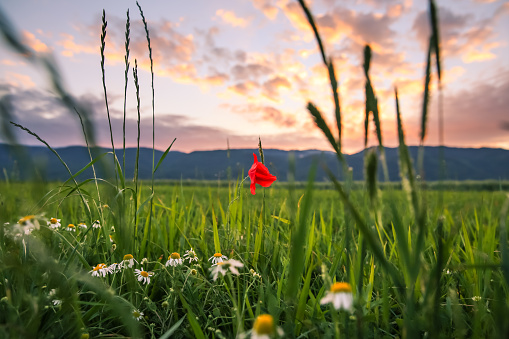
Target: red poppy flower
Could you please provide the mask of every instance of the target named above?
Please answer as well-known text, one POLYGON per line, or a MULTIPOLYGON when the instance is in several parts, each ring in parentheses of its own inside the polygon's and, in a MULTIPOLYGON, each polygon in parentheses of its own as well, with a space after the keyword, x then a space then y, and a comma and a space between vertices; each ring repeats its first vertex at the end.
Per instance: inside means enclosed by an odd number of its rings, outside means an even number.
POLYGON ((277 179, 275 175, 270 174, 266 166, 259 162, 258 162, 256 154, 253 153, 254 158, 254 162, 252 166, 248 172, 251 182, 250 188, 253 195, 255 194, 256 184, 258 184, 264 187, 268 187, 277 179))

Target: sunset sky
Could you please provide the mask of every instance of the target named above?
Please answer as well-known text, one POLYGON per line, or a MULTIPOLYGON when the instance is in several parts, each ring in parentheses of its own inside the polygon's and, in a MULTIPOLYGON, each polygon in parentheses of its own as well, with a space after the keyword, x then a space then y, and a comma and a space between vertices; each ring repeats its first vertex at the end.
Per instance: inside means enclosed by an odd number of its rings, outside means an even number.
MULTIPOLYGON (((231 148, 256 148, 259 135, 265 148, 332 150, 304 107, 309 100, 318 106, 331 126, 335 120, 328 77, 318 52, 316 42, 297 0, 242 0, 144 1, 140 2, 148 23, 153 52, 155 79, 156 147, 163 150, 177 137, 174 149, 185 152, 227 148, 227 138, 231 148)), ((315 17, 328 54, 333 58, 338 79, 343 120, 344 152, 353 153, 363 149, 364 117, 364 77, 362 68, 363 46, 369 43, 374 51, 370 73, 379 102, 384 140, 387 146, 397 146, 393 86, 398 88, 408 144, 418 144, 427 41, 429 36, 428 1, 396 0, 315 0, 306 1, 315 17)), ((125 24, 128 8, 131 20, 131 47, 127 110, 127 146, 136 146, 136 100, 132 69, 137 58, 141 96, 141 144, 149 148, 152 144, 152 119, 150 73, 146 36, 136 1, 3 0, 0 6, 26 44, 38 53, 52 54, 59 67, 67 88, 80 102, 92 108, 100 146, 110 146, 110 139, 101 77, 100 54, 101 15, 104 7, 108 24, 106 44, 106 81, 116 147, 121 146, 124 84, 125 24)), ((509 2, 484 0, 438 0, 443 69, 443 101, 446 145, 461 147, 499 147, 509 149, 509 130, 501 128, 509 119, 509 2)), ((45 72, 16 54, 0 39, 0 95, 11 95, 14 121, 31 129, 54 147, 85 144, 79 120, 56 101, 45 72)), ((437 145, 438 91, 434 80, 426 145, 437 145)), ((20 131, 17 138, 22 144, 41 145, 34 137, 20 131)), ((370 133, 371 145, 376 138, 370 133)))

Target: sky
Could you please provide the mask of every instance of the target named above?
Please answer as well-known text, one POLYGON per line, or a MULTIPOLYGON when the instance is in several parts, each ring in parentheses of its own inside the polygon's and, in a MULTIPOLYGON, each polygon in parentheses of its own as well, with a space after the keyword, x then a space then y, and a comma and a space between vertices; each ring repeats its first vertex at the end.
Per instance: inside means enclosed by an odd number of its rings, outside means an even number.
MULTIPOLYGON (((154 65, 155 147, 164 151, 176 137, 173 149, 185 152, 232 148, 257 148, 259 136, 264 148, 333 150, 314 122, 305 106, 310 101, 317 105, 336 136, 334 107, 327 71, 322 62, 314 35, 297 1, 283 0, 241 0, 147 1, 139 0, 148 25, 154 65)), ((133 69, 136 60, 139 80, 141 146, 152 147, 152 98, 150 64, 145 30, 135 1, 2 0, 0 7, 23 42, 37 54, 53 58, 63 78, 66 90, 82 105, 91 111, 99 145, 111 146, 108 119, 102 82, 100 45, 103 8, 106 14, 105 77, 110 116, 115 146, 121 148, 124 110, 125 34, 127 10, 130 18, 130 50, 126 108, 126 146, 133 147, 137 144, 138 114, 133 69)), ((394 87, 398 90, 407 143, 415 146, 419 140, 427 45, 429 37, 428 1, 402 0, 307 0, 307 4, 314 16, 328 56, 332 58, 338 80, 342 115, 343 152, 351 154, 364 148, 364 100, 363 48, 368 43, 373 51, 370 74, 378 101, 385 147, 397 147, 394 87)), ((496 147, 509 149, 507 124, 509 120, 509 2, 484 0, 437 0, 443 71, 442 87, 445 145, 456 147, 496 147)), ((30 129, 54 147, 86 144, 79 119, 59 102, 44 70, 14 51, 0 38, 0 97, 8 96, 12 106, 11 120, 30 129)), ((438 145, 439 91, 433 72, 428 128, 424 145, 438 145)), ((21 144, 42 145, 32 136, 16 128, 17 139, 21 144)), ((369 145, 376 144, 374 125, 370 122, 369 145)))

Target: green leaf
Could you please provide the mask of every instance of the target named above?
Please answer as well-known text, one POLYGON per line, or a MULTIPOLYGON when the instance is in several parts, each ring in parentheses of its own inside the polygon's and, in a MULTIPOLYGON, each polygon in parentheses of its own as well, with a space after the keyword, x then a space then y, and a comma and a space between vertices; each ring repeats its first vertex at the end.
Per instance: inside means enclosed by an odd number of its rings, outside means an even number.
POLYGON ((174 139, 170 145, 162 155, 160 159, 154 169, 153 174, 155 174, 155 173, 169 152, 172 146, 176 140, 176 138, 174 138, 174 139))

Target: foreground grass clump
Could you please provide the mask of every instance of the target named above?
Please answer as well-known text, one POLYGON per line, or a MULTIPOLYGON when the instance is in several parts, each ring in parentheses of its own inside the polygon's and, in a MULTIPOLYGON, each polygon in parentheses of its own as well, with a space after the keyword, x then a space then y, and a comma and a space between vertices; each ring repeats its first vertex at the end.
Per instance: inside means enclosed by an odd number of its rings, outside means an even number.
MULTIPOLYGON (((22 198, 18 190, 30 191, 30 184, 3 184, 2 188, 2 212, 10 211, 6 218, 10 223, 2 227, 1 278, 1 317, 3 334, 23 333, 50 336, 88 334, 92 337, 135 335, 158 338, 168 332, 177 337, 193 337, 202 334, 206 337, 233 337, 251 330, 258 315, 268 314, 274 318, 274 325, 291 337, 301 335, 316 337, 338 333, 348 336, 403 336, 408 304, 421 302, 413 321, 417 331, 427 331, 432 307, 426 304, 426 286, 433 277, 432 267, 436 264, 436 229, 430 228, 425 237, 421 271, 414 288, 414 300, 402 299, 388 275, 380 267, 343 211, 333 190, 323 190, 310 206, 302 271, 298 283, 298 298, 295 302, 288 295, 291 248, 297 220, 291 215, 300 215, 303 205, 291 207, 292 199, 287 190, 272 188, 252 197, 247 187, 236 193, 236 188, 165 186, 160 186, 150 229, 143 229, 145 246, 128 253, 120 247, 122 227, 118 225, 113 202, 104 208, 102 221, 88 220, 79 197, 60 199, 67 194, 64 190, 36 211, 40 214, 16 221, 38 202, 27 196, 23 206, 11 197, 22 198), (330 306, 322 302, 327 294, 351 291, 354 305, 336 308, 332 299, 330 306), (60 219, 60 227, 54 227, 52 217, 60 219), (238 199, 228 207, 232 196, 238 199), (75 230, 69 230, 68 224, 76 225, 75 230)), ((444 336, 492 336, 498 334, 497 326, 504 326, 502 309, 507 309, 507 285, 499 268, 498 217, 506 198, 501 192, 445 192, 445 218, 442 226, 449 248, 446 264, 440 274, 438 317, 444 336)), ((373 226, 379 235, 388 261, 404 274, 404 259, 397 251, 397 237, 390 223, 373 226)), ((410 210, 404 191, 391 191, 382 203, 382 220, 392 219, 391 206, 394 201, 400 210, 410 210)), ((350 193, 363 215, 370 215, 368 192, 361 190, 350 193)), ((412 247, 417 241, 411 214, 402 214, 400 222, 408 228, 408 242, 412 247)), ((433 204, 440 192, 425 192, 431 210, 426 218, 433 219, 438 206, 433 204)), ((109 202, 106 187, 100 185, 104 204, 109 202)), ((299 190, 290 193, 296 201, 306 192, 299 190)), ((148 213, 140 216, 140 225, 147 225, 148 213)), ((93 191, 94 185, 83 185, 83 191, 93 191)))

